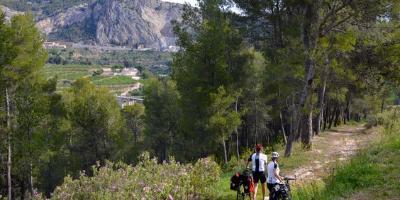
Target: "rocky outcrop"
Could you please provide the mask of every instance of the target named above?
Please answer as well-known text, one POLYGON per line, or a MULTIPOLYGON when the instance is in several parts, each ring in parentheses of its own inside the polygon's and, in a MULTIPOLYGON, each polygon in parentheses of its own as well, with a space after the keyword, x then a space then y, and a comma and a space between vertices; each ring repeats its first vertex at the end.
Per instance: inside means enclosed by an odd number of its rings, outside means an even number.
POLYGON ((22 14, 24 13, 16 11, 4 6, 0 5, 0 10, 4 13, 5 17, 5 18, 8 22, 14 15, 22 14))
POLYGON ((175 44, 176 39, 173 33, 173 29, 171 21, 180 19, 182 5, 165 2, 158 0, 100 0, 92 4, 84 4, 69 8, 69 9, 54 16, 43 19, 38 22, 37 26, 52 39, 67 41, 75 40, 87 42, 94 42, 101 45, 116 45, 137 47, 164 48, 175 44))
POLYGON ((92 12, 88 5, 89 4, 83 4, 81 5, 72 7, 65 12, 60 13, 53 17, 49 17, 39 21, 36 26, 43 32, 47 34, 49 34, 58 31, 62 31, 62 29, 69 26, 73 26, 75 24, 82 23, 85 19, 90 17, 92 12))

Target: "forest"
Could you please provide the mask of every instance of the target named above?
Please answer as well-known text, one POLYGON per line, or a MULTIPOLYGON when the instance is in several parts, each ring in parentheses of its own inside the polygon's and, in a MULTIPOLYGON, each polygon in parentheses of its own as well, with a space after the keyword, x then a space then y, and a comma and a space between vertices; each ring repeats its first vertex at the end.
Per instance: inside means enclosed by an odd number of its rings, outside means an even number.
POLYGON ((400 1, 393 0, 198 0, 199 7, 184 6, 182 20, 173 23, 180 50, 173 55, 171 74, 165 77, 149 76, 144 91, 144 103, 120 108, 115 97, 107 88, 95 85, 87 78, 78 79, 66 90, 57 90, 57 77, 49 78, 41 73, 49 55, 42 45, 45 39, 36 28, 32 15, 16 15, 9 23, 1 14, 0 25, 0 198, 17 199, 39 199, 43 198, 64 199, 167 199, 171 196, 177 199, 214 199, 210 183, 217 182, 221 173, 229 164, 247 156, 256 144, 263 144, 268 152, 283 146, 285 157, 292 157, 296 142, 306 151, 313 148, 313 138, 324 131, 344 124, 366 122, 379 125, 378 115, 399 104, 400 58, 400 1), (233 4, 241 10, 240 14, 232 12, 233 4))

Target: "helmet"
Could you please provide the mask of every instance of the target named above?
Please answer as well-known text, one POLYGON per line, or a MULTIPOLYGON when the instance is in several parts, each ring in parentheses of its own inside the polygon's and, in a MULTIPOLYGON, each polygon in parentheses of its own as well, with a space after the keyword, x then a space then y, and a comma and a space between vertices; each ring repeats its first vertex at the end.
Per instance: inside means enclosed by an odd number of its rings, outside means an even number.
POLYGON ((279 157, 279 153, 277 152, 272 152, 272 158, 278 158, 279 157))

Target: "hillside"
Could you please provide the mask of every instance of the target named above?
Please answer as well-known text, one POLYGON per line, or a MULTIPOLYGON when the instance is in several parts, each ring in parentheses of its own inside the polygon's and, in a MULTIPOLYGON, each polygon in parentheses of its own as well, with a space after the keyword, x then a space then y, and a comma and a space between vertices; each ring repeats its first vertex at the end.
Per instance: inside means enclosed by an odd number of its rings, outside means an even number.
POLYGON ((163 2, 159 0, 126 0, 122 1, 118 0, 76 1, 36 1, 30 4, 23 1, 11 1, 2 0, 0 3, 14 9, 21 11, 33 11, 37 20, 37 27, 46 34, 49 40, 53 41, 76 42, 103 45, 110 45, 140 47, 160 49, 175 45, 176 39, 173 32, 172 20, 179 20, 182 6, 178 4, 163 2))
POLYGON ((83 3, 88 3, 96 1, 94 0, 50 0, 52 1, 44 0, 0 0, 0 4, 1 4, 11 9, 20 11, 21 12, 25 12, 29 11, 34 13, 36 14, 38 18, 51 16, 59 12, 69 8, 83 3))
POLYGON ((0 5, 0 10, 2 10, 4 12, 5 18, 7 21, 11 19, 12 16, 23 13, 21 12, 16 11, 4 6, 0 5))

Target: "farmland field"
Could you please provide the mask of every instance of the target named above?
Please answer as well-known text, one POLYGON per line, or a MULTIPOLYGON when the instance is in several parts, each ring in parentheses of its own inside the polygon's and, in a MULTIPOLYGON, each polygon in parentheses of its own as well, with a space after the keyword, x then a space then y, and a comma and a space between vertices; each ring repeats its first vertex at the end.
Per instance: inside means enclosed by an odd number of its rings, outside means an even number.
POLYGON ((172 62, 172 54, 168 52, 152 51, 116 50, 104 50, 83 48, 81 49, 68 48, 66 49, 49 49, 49 58, 48 63, 60 65, 67 65, 71 64, 85 66, 113 66, 118 65, 128 67, 134 67, 143 69, 148 71, 154 74, 166 74, 170 72, 169 67, 172 62))
POLYGON ((102 67, 91 65, 85 65, 71 64, 65 65, 47 64, 43 70, 43 72, 48 78, 57 77, 58 81, 58 86, 59 90, 62 90, 68 88, 72 82, 80 78, 85 77, 89 78, 96 85, 101 86, 105 86, 109 88, 114 92, 119 93, 129 88, 134 84, 139 81, 134 80, 128 76, 92 76, 93 72, 101 68, 102 67))
POLYGON ((133 84, 137 82, 138 81, 133 80, 131 77, 127 76, 115 76, 111 77, 103 76, 93 76, 95 77, 91 77, 91 80, 94 84, 99 85, 120 85, 133 84))
MULTIPOLYGON (((136 51, 130 50, 116 51, 93 49, 84 48, 78 49, 69 48, 67 49, 48 49, 49 57, 48 64, 44 67, 43 72, 48 78, 57 77, 58 81, 58 89, 61 90, 68 88, 72 82, 80 78, 85 77, 89 78, 95 85, 108 87, 111 90, 116 93, 120 93, 125 91, 132 87, 137 81, 128 76, 107 76, 101 75, 93 76, 93 73, 103 68, 122 67, 135 67, 142 73, 143 77, 148 77, 148 75, 165 75, 170 73, 170 67, 172 60, 172 54, 167 52, 151 51, 136 51)), ((143 84, 144 80, 138 81, 143 84)))
POLYGON ((79 78, 87 76, 91 76, 92 72, 96 70, 101 68, 99 67, 84 65, 79 65, 75 64, 65 65, 47 64, 44 68, 44 73, 48 78, 58 76, 56 77, 60 80, 75 80, 79 78))

